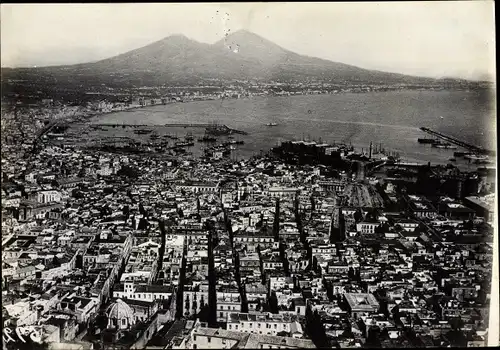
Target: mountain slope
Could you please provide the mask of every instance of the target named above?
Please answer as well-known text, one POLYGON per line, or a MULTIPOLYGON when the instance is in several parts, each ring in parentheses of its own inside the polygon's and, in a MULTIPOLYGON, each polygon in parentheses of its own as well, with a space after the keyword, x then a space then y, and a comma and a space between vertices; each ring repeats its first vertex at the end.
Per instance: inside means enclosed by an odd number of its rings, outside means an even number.
POLYGON ((190 84, 209 79, 259 79, 267 81, 301 81, 318 80, 343 83, 383 83, 387 84, 405 82, 420 83, 433 82, 435 79, 413 77, 400 74, 382 72, 364 69, 346 64, 300 55, 285 49, 255 34, 245 31, 238 31, 211 45, 197 42, 182 35, 173 35, 143 47, 106 59, 91 63, 66 66, 2 70, 2 79, 30 79, 34 76, 43 84, 64 84, 78 87, 83 82, 87 85, 127 86, 148 85, 162 85, 172 83, 190 84))

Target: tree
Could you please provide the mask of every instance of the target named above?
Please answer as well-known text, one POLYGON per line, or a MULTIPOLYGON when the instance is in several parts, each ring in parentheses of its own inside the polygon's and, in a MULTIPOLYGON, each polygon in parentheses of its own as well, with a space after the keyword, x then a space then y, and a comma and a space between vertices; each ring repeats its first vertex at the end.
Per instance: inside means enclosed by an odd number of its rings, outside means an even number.
POLYGON ((138 229, 139 230, 146 230, 149 226, 150 225, 148 221, 146 219, 142 218, 141 218, 139 222, 138 229))
POLYGON ((380 336, 381 329, 377 326, 373 327, 374 326, 370 326, 368 329, 366 343, 366 347, 370 348, 374 348, 374 347, 378 348, 381 347, 380 336))
POLYGON ((144 216, 146 215, 146 212, 142 203, 140 203, 139 206, 139 213, 144 216))
POLYGON ((273 226, 273 234, 275 242, 278 242, 279 240, 279 228, 280 206, 280 202, 279 198, 277 198, 275 208, 275 214, 273 226))
POLYGON ((58 256, 54 256, 52 260, 52 265, 53 263, 54 267, 60 267, 61 265, 60 260, 56 257, 58 256))
POLYGON ((124 165, 126 166, 122 166, 122 167, 117 173, 118 176, 124 176, 129 178, 136 179, 139 177, 139 173, 138 169, 134 168, 130 166, 124 165))
POLYGON ((198 312, 197 318, 199 318, 201 322, 209 322, 210 306, 207 304, 206 304, 202 306, 199 313, 198 312))
POLYGON ((354 218, 356 223, 360 222, 363 218, 363 215, 360 209, 359 208, 355 211, 354 216, 354 218))
POLYGON ((317 348, 325 348, 330 347, 329 344, 328 338, 325 331, 321 317, 316 309, 313 313, 309 304, 306 308, 306 330, 309 336, 317 348))
POLYGON ((124 215, 127 220, 130 214, 130 207, 127 205, 125 205, 122 210, 123 214, 124 215))
POLYGON ((279 313, 278 302, 277 297, 275 291, 272 291, 272 292, 268 300, 269 305, 270 309, 270 312, 274 314, 278 314, 279 313))

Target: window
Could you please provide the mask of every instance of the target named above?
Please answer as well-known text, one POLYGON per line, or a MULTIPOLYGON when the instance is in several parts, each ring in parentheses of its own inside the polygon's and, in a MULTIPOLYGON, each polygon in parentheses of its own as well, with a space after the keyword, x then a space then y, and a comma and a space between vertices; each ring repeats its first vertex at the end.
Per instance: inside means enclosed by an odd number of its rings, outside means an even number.
POLYGON ((277 324, 274 324, 274 329, 277 329, 277 324))
POLYGON ((122 325, 125 326, 126 326, 127 322, 126 318, 123 318, 122 321, 122 325))
POLYGON ((259 322, 257 326, 258 326, 259 329, 261 326, 261 324, 259 322))
POLYGON ((222 312, 220 312, 220 317, 223 317, 224 313, 222 312))
POLYGON ((211 342, 211 338, 209 337, 207 337, 207 342, 210 343, 211 342))
POLYGON ((230 323, 228 326, 229 329, 232 329, 232 325, 230 323))
POLYGON ((253 323, 251 323, 250 322, 249 327, 253 327, 253 323))
POLYGON ((193 335, 193 340, 196 341, 196 335, 193 335))

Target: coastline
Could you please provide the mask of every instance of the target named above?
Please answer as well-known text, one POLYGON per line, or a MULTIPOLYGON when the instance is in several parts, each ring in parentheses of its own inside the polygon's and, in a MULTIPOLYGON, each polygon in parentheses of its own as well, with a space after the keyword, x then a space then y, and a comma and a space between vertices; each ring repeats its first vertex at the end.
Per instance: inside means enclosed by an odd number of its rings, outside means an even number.
POLYGON ((471 93, 474 90, 454 89, 438 89, 409 88, 405 89, 392 89, 382 90, 360 91, 341 91, 334 93, 305 93, 285 95, 286 94, 259 94, 251 96, 237 97, 210 98, 182 101, 169 102, 164 104, 160 103, 152 105, 135 105, 131 107, 118 110, 106 111, 86 115, 84 116, 94 118, 115 113, 133 111, 141 110, 142 109, 146 110, 150 108, 161 106, 166 106, 176 104, 189 104, 199 102, 201 102, 231 100, 241 100, 275 98, 288 98, 308 96, 337 95, 349 95, 385 93, 404 92, 467 92, 471 93))
MULTIPOLYGON (((83 113, 76 117, 72 122, 80 122, 84 124, 92 124, 102 122, 98 119, 116 113, 123 112, 124 114, 117 119, 122 119, 126 120, 126 112, 141 112, 140 117, 132 117, 134 120, 130 124, 147 124, 153 126, 162 126, 164 122, 168 122, 168 116, 165 121, 163 121, 162 108, 157 106, 163 106, 173 112, 170 105, 177 104, 184 104, 188 103, 193 106, 193 102, 201 102, 206 103, 212 101, 216 102, 209 105, 217 107, 219 102, 222 100, 230 100, 231 106, 235 107, 233 101, 242 100, 245 105, 253 105, 254 101, 258 101, 257 105, 262 105, 264 101, 269 99, 272 97, 292 97, 303 98, 309 101, 308 97, 316 97, 324 100, 329 101, 329 97, 323 95, 351 95, 348 99, 351 103, 356 100, 357 92, 342 92, 344 93, 332 94, 300 94, 287 96, 279 95, 259 95, 240 98, 235 98, 213 99, 213 98, 171 102, 163 104, 146 105, 144 106, 136 104, 132 105, 128 108, 116 110, 109 110, 101 112, 83 113), (148 120, 144 122, 139 122, 142 114, 142 118, 147 118, 148 112, 154 110, 152 120, 148 120)), ((398 100, 398 94, 402 94, 401 98, 407 98, 413 94, 416 96, 421 93, 425 94, 426 96, 441 95, 446 97, 449 92, 460 92, 468 94, 473 93, 473 91, 455 90, 441 90, 437 91, 416 89, 406 89, 404 90, 378 91, 363 92, 364 94, 371 95, 370 100, 377 100, 378 96, 389 96, 393 95, 398 100)), ((395 145, 389 146, 388 148, 400 153, 402 159, 413 161, 426 164, 429 160, 433 164, 449 164, 448 158, 452 158, 452 155, 446 156, 437 162, 436 154, 426 156, 427 150, 422 149, 422 152, 410 153, 405 152, 405 148, 395 145)), ((194 109, 186 107, 186 111, 181 107, 180 109, 174 108, 175 112, 171 117, 171 123, 182 123, 182 118, 183 114, 189 115, 190 111, 194 109)), ((194 124, 207 122, 201 121, 205 118, 209 118, 203 110, 206 108, 201 106, 199 107, 195 107, 194 110, 202 111, 201 114, 195 111, 196 117, 188 122, 194 124)), ((267 135, 267 131, 262 129, 256 130, 255 125, 261 124, 263 120, 259 120, 257 123, 253 122, 250 133, 254 133, 258 140, 256 141, 262 143, 263 135, 267 135)), ((235 117, 234 120, 236 120, 235 125, 230 124, 232 120, 231 118, 222 123, 240 130, 246 130, 241 128, 242 117, 241 119, 241 112, 237 111, 240 115, 235 117)), ((353 141, 353 145, 358 149, 367 148, 367 145, 353 141)), ((350 122, 346 120, 341 124, 346 124, 346 128, 349 124, 357 125, 360 124, 358 121, 354 120, 350 122)), ((454 164, 460 168, 465 167, 470 168, 465 164, 454 164)), ((269 144, 265 148, 261 146, 264 149, 270 149, 273 145, 269 144)), ((265 111, 270 116, 274 115, 272 111, 265 111)), ((383 127, 382 123, 375 126, 379 129, 383 127)), ((254 139, 247 141, 247 143, 252 143, 254 139)), ((285 134, 289 133, 291 130, 286 130, 285 134)), ((260 117, 264 116, 260 110, 260 117)), ((270 99, 276 101, 282 99, 270 99)), ((311 117, 305 115, 306 119, 311 117)), ((114 120, 108 123, 113 124, 114 120)), ((358 125, 354 129, 359 129, 358 125)), ((296 101, 294 104, 301 103, 296 101)), ((237 106, 242 107, 239 103, 237 106)), ((286 128, 286 124, 282 126, 286 128)), ((277 103, 282 104, 282 102, 277 103)))

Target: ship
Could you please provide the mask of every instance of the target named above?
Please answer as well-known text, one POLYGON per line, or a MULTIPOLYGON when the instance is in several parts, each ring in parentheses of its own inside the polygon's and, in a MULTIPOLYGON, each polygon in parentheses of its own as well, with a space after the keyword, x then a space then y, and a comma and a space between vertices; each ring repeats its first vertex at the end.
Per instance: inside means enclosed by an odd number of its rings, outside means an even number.
POLYGON ((472 160, 488 160, 488 156, 479 155, 475 154, 468 154, 464 156, 464 158, 472 160))
POLYGON ((269 122, 271 123, 267 123, 266 126, 277 126, 278 124, 274 122, 269 122))
POLYGON ((216 142, 217 140, 217 138, 206 135, 205 134, 202 138, 198 138, 198 142, 216 142))
POLYGON ((478 159, 474 161, 474 164, 494 164, 494 162, 487 159, 478 159))
POLYGON ((456 162, 456 159, 454 158, 450 158, 449 161, 454 162, 456 162))
POLYGON ((185 139, 187 141, 193 141, 194 139, 194 138, 191 132, 190 132, 186 134, 185 139))
POLYGON ((449 143, 439 142, 441 141, 437 141, 433 143, 432 142, 432 147, 436 148, 445 149, 457 149, 457 146, 455 146, 449 143))
POLYGON ((139 130, 134 130, 134 133, 137 134, 141 135, 142 134, 148 134, 152 132, 154 130, 144 129, 137 129, 139 130))
POLYGON ((176 142, 175 145, 177 147, 187 147, 194 146, 194 142, 176 142))
POLYGON ((464 156, 472 154, 473 153, 468 152, 459 151, 455 152, 454 153, 454 157, 464 157, 464 156))
POLYGON ((418 143, 427 144, 432 144, 436 143, 436 140, 435 139, 427 138, 418 138, 418 143))

